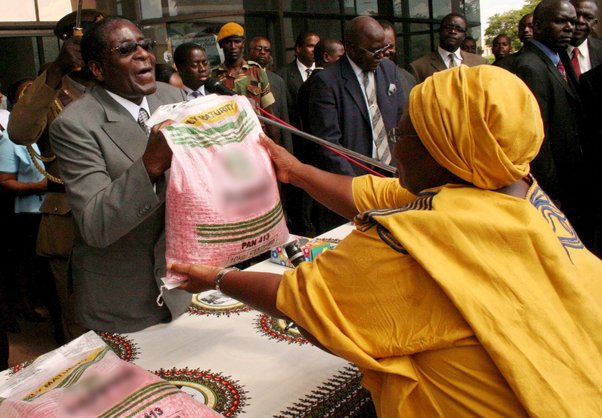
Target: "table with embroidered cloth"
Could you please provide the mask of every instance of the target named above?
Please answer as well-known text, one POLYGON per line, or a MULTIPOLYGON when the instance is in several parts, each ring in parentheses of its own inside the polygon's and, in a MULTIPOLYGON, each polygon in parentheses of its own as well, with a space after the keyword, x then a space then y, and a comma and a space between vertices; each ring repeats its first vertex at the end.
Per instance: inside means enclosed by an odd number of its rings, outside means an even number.
MULTIPOLYGON (((156 325, 135 333, 123 334, 98 333, 102 338, 122 359, 133 362, 171 382, 225 416, 272 417, 360 417, 375 416, 368 392, 360 386, 360 375, 356 367, 344 360, 314 347, 303 338, 295 327, 254 310, 214 290, 194 295, 188 312, 170 323, 156 325)), ((282 273, 286 268, 265 260, 247 270, 282 273)), ((324 234, 328 238, 339 239, 347 235, 353 227, 350 223, 324 234)), ((25 364, 0 373, 0 383, 6 379, 25 364)))

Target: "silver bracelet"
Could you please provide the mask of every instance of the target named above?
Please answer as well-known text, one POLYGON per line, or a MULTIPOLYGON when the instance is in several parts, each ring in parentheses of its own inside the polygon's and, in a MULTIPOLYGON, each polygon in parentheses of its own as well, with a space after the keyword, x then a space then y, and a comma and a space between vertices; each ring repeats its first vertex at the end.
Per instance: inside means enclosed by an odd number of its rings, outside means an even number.
POLYGON ((218 291, 221 291, 220 287, 221 283, 222 280, 227 273, 234 271, 240 271, 238 268, 234 267, 227 267, 229 268, 225 268, 218 272, 218 273, 214 280, 214 289, 218 291))

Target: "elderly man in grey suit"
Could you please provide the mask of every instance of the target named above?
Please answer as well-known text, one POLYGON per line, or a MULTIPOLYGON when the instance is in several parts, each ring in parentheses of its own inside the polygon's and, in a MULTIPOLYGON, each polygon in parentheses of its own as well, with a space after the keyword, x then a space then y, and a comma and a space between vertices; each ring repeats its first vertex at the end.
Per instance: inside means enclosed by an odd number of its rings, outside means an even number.
POLYGON ((50 138, 59 161, 75 223, 75 238, 72 259, 72 275, 77 304, 77 319, 86 328, 111 332, 133 332, 158 323, 170 321, 185 312, 191 297, 179 289, 164 292, 162 307, 156 302, 165 266, 164 214, 165 210, 165 177, 171 162, 171 151, 158 126, 148 129, 143 122, 160 105, 185 100, 182 92, 176 88, 155 81, 153 41, 145 39, 140 29, 127 19, 107 18, 93 25, 85 34, 81 42, 82 58, 96 79, 97 85, 73 106, 69 106, 50 127, 50 138))
POLYGON ((428 77, 436 72, 461 65, 462 64, 470 67, 489 63, 486 59, 478 55, 462 51, 460 47, 465 37, 468 26, 467 20, 462 14, 450 13, 443 18, 439 30, 439 44, 437 50, 412 62, 410 65, 417 82, 420 83, 428 77))

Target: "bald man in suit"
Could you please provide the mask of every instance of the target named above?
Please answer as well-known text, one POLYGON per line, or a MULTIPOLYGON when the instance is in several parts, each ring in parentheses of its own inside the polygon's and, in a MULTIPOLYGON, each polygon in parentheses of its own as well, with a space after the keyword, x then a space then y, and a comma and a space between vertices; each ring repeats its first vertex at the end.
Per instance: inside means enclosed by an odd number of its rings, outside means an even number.
MULTIPOLYGON (((384 58, 390 46, 386 43, 384 30, 378 22, 369 16, 360 16, 353 19, 346 28, 345 43, 346 54, 313 77, 309 97, 309 132, 335 144, 340 145, 369 157, 378 158, 382 163, 392 164, 386 139, 382 135, 383 131, 388 132, 397 125, 403 111, 404 93, 397 75, 396 66, 391 60, 384 58)), ((321 146, 316 153, 317 165, 326 171, 353 176, 367 174, 364 169, 351 164, 348 160, 321 146)), ((325 213, 320 218, 321 230, 328 230, 344 222, 342 217, 327 219, 325 213)))

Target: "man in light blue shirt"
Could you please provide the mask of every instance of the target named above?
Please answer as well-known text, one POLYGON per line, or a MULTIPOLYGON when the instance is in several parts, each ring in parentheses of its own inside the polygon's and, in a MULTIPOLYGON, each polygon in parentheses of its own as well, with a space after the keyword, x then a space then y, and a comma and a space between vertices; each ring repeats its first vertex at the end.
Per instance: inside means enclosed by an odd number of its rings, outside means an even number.
MULTIPOLYGON (((46 276, 47 270, 36 255, 36 239, 41 215, 40 209, 47 187, 47 179, 35 166, 25 146, 15 145, 9 138, 5 128, 8 121, 8 112, 0 109, 0 190, 7 196, 14 197, 14 211, 9 216, 9 222, 4 225, 9 231, 4 237, 5 243, 11 248, 3 248, 2 253, 4 260, 2 273, 5 274, 2 291, 6 293, 5 303, 2 307, 7 318, 5 325, 13 332, 20 331, 14 316, 19 314, 29 320, 42 320, 41 316, 34 310, 34 294, 42 288, 44 293, 51 290, 47 285, 51 283, 50 276, 46 276)), ((54 318, 58 318, 54 302, 57 295, 45 294, 47 305, 54 318)), ((39 155, 39 150, 34 143, 33 148, 39 155)), ((40 168, 44 169, 43 163, 39 162, 40 168)))
MULTIPOLYGON (((0 189, 7 193, 15 195, 15 213, 38 213, 47 188, 47 180, 44 176, 35 166, 25 146, 17 145, 12 142, 9 138, 5 129, 0 132, 0 189)), ((32 145, 36 153, 40 153, 36 143, 32 145)), ((37 162, 43 170, 43 162, 37 161, 37 162)))

